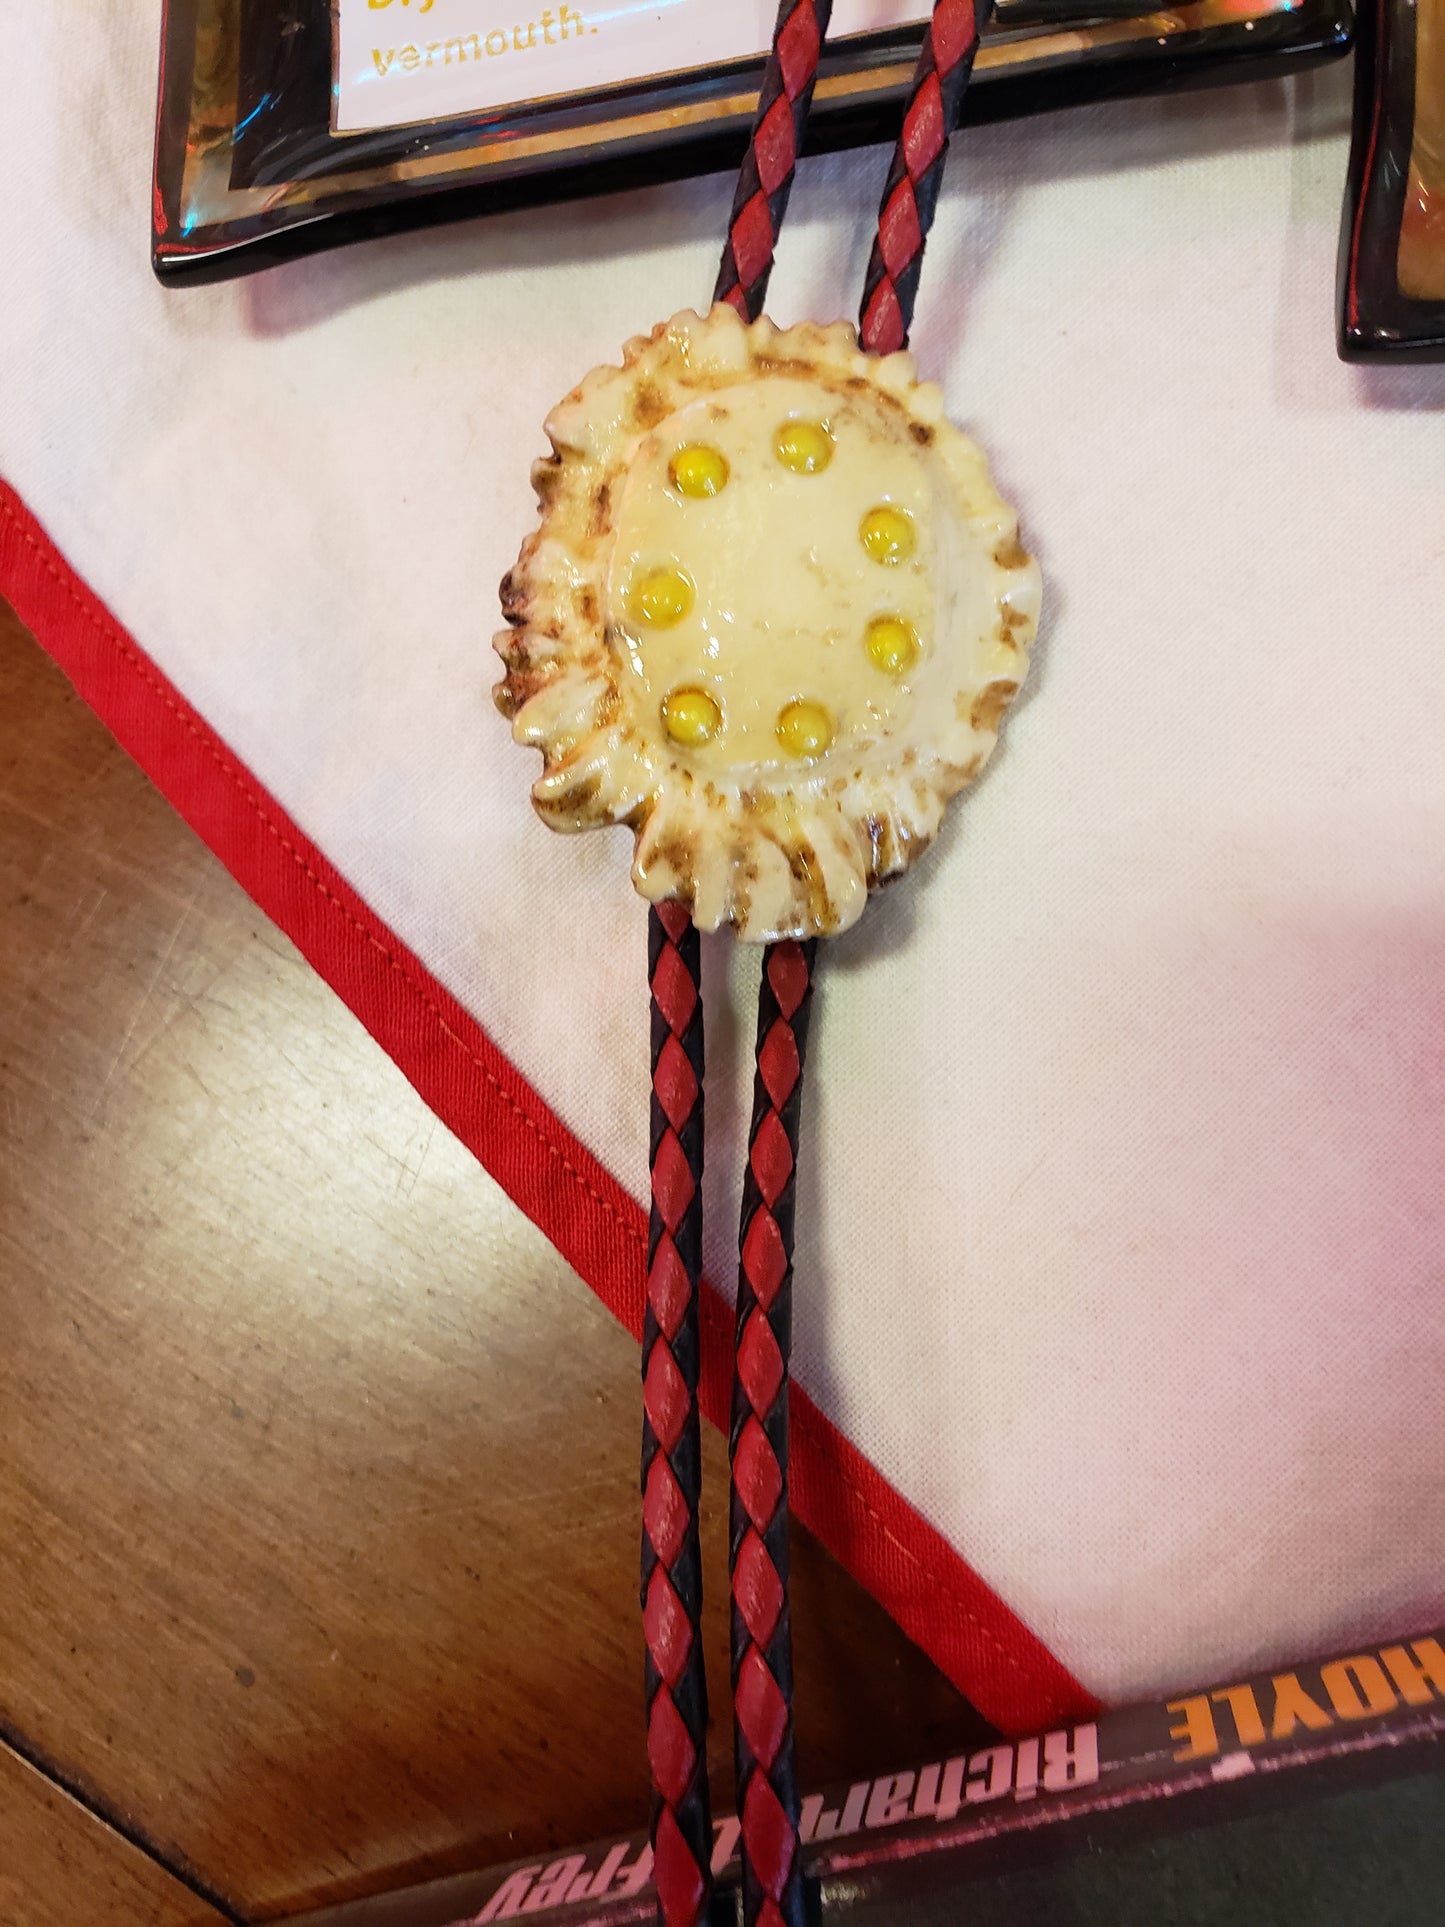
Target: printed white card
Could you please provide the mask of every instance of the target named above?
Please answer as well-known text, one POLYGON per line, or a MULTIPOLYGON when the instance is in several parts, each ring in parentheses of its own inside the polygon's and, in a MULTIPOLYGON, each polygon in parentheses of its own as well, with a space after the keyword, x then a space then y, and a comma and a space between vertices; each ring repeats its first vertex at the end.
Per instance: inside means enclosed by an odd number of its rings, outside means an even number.
MULTIPOLYGON (((336 0, 335 127, 343 133, 401 126, 593 91, 758 57, 769 47, 777 8, 771 0, 575 0, 537 6, 534 0, 336 0)), ((923 21, 929 10, 920 0, 837 0, 830 39, 923 21)))

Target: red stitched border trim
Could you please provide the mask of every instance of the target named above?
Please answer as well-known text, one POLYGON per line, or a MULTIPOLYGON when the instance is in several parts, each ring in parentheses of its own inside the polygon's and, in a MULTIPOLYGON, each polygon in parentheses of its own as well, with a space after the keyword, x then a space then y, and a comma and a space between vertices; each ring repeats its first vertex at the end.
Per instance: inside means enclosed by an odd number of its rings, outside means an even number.
MULTIPOLYGON (((473 1020, 388 930, 152 664, 68 565, 12 488, 0 480, 0 590, 116 738, 248 893, 309 959, 421 1094, 635 1337, 642 1333, 646 1224, 644 1211, 561 1122, 473 1020)), ((1011 1735, 1089 1715, 1099 1704, 798 1388, 793 1387, 792 1487, 795 1513, 985 1716, 1011 1735)), ((731 1384, 732 1311, 710 1286, 704 1285, 701 1406, 708 1419, 726 1430, 731 1384)))

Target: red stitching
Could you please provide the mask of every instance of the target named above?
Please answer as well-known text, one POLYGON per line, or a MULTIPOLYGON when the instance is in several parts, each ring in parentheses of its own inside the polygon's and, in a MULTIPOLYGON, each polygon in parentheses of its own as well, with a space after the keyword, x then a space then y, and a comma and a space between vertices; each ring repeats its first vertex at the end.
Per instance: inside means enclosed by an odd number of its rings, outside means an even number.
POLYGON ((103 637, 108 640, 224 773, 268 831, 326 901, 384 959, 443 1032, 481 1072, 489 1085, 541 1143, 578 1187, 617 1222, 632 1243, 645 1250, 645 1234, 579 1171, 476 1051, 448 1023, 443 1012, 392 951, 365 926, 336 895, 277 826, 235 764, 229 762, 183 710, 143 657, 130 647, 122 632, 91 608, 58 569, 31 532, 23 526, 9 501, 0 500, 0 513, 14 525, 43 568, 103 637))
MULTIPOLYGON (((646 1251, 640 1209, 636 1221, 629 1218, 574 1165, 471 1045, 452 1028, 438 1006, 394 955, 329 888, 272 821, 245 778, 183 710, 144 657, 134 649, 108 614, 91 606, 27 526, 12 491, 0 481, 0 519, 12 525, 46 574, 169 710, 204 747, 276 841, 329 904, 387 962, 453 1045, 480 1070, 487 1084, 542 1143, 575 1186, 617 1224, 629 1242, 646 1251)), ((977 1630, 1036 1695, 1041 1683, 983 1620, 953 1592, 946 1563, 921 1555, 902 1539, 870 1499, 866 1487, 843 1460, 844 1442, 834 1435, 830 1420, 802 1393, 794 1410, 810 1447, 892 1547, 926 1580, 941 1582, 952 1599, 952 1609, 977 1630)), ((705 1286, 704 1319, 709 1355, 721 1356, 731 1340, 731 1309, 712 1286, 705 1286)), ((711 1385, 704 1404, 713 1423, 726 1431, 726 1393, 711 1385)), ((1053 1690, 1045 1703, 1057 1714, 1068 1715, 1079 1707, 1053 1690)), ((1048 1648, 1022 1629, 1053 1669, 1063 1670, 1048 1648)), ((1097 1699, 1080 1691, 1080 1701, 1097 1706, 1097 1699)))
MULTIPOLYGON (((925 1579, 947 1582, 943 1569, 931 1566, 895 1533, 885 1517, 870 1501, 865 1491, 844 1466, 839 1448, 829 1439, 822 1427, 828 1422, 809 1399, 810 1410, 805 1424, 812 1444, 830 1463, 842 1484, 855 1495, 860 1505, 884 1536, 925 1579), (814 1418, 822 1421, 815 1431, 814 1418)), ((995 1632, 970 1608, 959 1601, 956 1608, 1022 1677, 1030 1678, 1019 1660, 1000 1640, 995 1632)), ((1059 1710, 1064 1704, 1056 1694, 1047 1701, 1052 1709, 1059 1710)))

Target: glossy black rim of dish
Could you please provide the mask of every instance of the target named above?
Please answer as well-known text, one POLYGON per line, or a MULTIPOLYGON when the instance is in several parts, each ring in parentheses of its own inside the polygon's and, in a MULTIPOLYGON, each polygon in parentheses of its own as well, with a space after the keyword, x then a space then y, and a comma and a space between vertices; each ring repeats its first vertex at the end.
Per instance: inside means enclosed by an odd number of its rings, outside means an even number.
POLYGON ((1366 0, 1360 15, 1355 82, 1355 112, 1348 187, 1342 224, 1337 299, 1339 353, 1346 359, 1417 361, 1445 359, 1445 301, 1414 300, 1402 292, 1399 281, 1399 252, 1414 135, 1416 84, 1416 7, 1413 0, 1366 0))
MULTIPOLYGON (((185 204, 185 180, 198 146, 192 115, 198 24, 209 0, 165 0, 151 237, 153 267, 163 282, 182 284, 231 278, 297 256, 376 234, 735 167, 748 138, 756 79, 751 67, 691 76, 584 102, 565 101, 448 123, 329 140, 330 39, 271 33, 265 21, 313 19, 317 0, 285 0, 282 8, 245 9, 236 54, 236 107, 213 161, 227 206, 204 219, 185 204), (418 171, 441 153, 454 160, 442 186, 425 179, 377 179, 386 170, 418 171), (284 199, 302 167, 315 199, 284 199), (545 130, 552 147, 539 158, 534 137, 545 130)), ((1354 28, 1349 0, 1261 0, 1261 11, 1188 29, 1189 6, 1161 15, 1115 16, 1029 49, 1015 39, 998 65, 981 56, 964 116, 976 124, 1105 99, 1178 91, 1288 74, 1348 52, 1354 28)), ((848 42, 820 89, 810 128, 810 151, 838 149, 888 138, 911 72, 917 33, 848 42)))

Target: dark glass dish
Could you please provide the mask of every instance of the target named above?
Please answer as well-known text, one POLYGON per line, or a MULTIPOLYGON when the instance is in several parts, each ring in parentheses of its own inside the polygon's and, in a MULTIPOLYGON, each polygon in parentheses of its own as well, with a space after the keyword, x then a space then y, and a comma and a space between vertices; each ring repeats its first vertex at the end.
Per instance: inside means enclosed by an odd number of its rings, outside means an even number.
MULTIPOLYGON (((165 0, 153 204, 152 261, 166 283, 223 279, 305 252, 398 228, 736 166, 747 142, 762 60, 648 77, 626 86, 357 135, 332 131, 332 15, 329 0, 165 0)), ((1348 0, 1193 0, 1165 11, 1136 11, 1137 0, 1003 0, 979 54, 964 119, 980 122, 1111 97, 1193 88, 1287 73, 1346 52, 1354 21, 1348 0)), ((818 151, 891 138, 922 34, 918 26, 850 37, 825 50, 808 143, 818 151)))
POLYGON ((1445 0, 1368 0, 1360 16, 1353 137, 1338 278, 1338 347, 1344 359, 1445 360, 1445 0))

